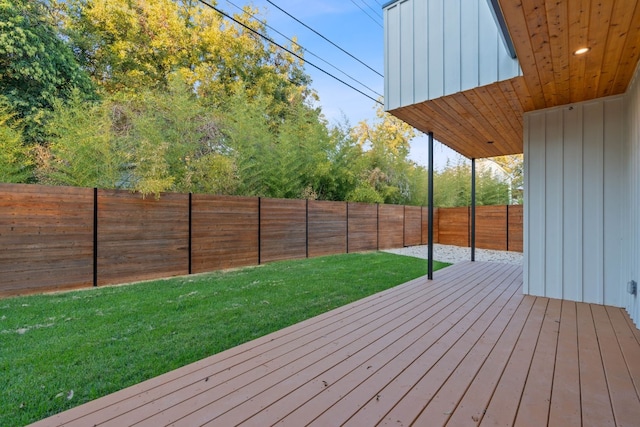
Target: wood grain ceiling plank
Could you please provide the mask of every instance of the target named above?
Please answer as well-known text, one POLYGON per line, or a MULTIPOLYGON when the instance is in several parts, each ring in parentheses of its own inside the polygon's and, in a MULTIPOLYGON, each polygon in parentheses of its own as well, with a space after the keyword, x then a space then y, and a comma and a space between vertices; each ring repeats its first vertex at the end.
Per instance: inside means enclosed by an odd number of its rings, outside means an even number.
POLYGON ((487 131, 485 123, 480 123, 477 118, 480 114, 477 110, 462 93, 457 93, 444 98, 444 101, 459 115, 461 119, 468 123, 473 130, 475 131, 477 140, 489 141, 493 139, 493 135, 487 131))
POLYGON ((569 50, 568 2, 564 1, 552 2, 545 2, 550 44, 552 65, 556 87, 556 102, 562 104, 566 104, 570 102, 570 70, 569 57, 572 53, 569 50))
POLYGON ((591 0, 574 0, 568 4, 569 38, 569 51, 572 53, 569 59, 570 67, 570 102, 577 102, 583 98, 582 93, 585 84, 586 62, 583 56, 572 55, 577 49, 588 46, 589 32, 589 19, 591 8, 591 0))
POLYGON ((620 60, 616 75, 615 82, 613 89, 614 93, 624 93, 627 89, 635 72, 640 56, 640 2, 636 1, 635 7, 627 35, 626 34, 624 51, 620 60))
POLYGON ((509 105, 509 108, 512 110, 514 119, 518 121, 520 129, 523 125, 523 114, 524 110, 520 100, 519 94, 516 90, 513 85, 514 79, 498 82, 498 86, 503 93, 503 95, 509 105))
POLYGON ((539 77, 541 81, 545 100, 545 106, 557 105, 556 96, 557 92, 555 83, 547 20, 545 5, 545 0, 527 0, 522 2, 528 31, 539 77))
POLYGON ((614 4, 611 14, 609 30, 607 37, 606 45, 598 87, 597 96, 601 97, 618 94, 614 90, 618 68, 622 66, 623 56, 626 38, 628 37, 637 2, 637 0, 617 0, 614 4))
POLYGON ((524 112, 531 111, 536 108, 533 98, 526 83, 525 77, 516 77, 509 80, 515 91, 518 97, 520 103, 524 112))
POLYGON ((506 148, 509 146, 509 139, 513 138, 509 129, 505 127, 503 121, 499 117, 500 112, 495 105, 486 88, 477 88, 472 90, 467 91, 463 94, 473 106, 477 113, 477 120, 489 131, 492 136, 493 146, 497 151, 502 152, 511 151, 506 148))
POLYGON ((466 155, 463 151, 466 145, 471 145, 467 138, 456 131, 454 127, 450 127, 445 118, 440 116, 429 107, 427 102, 400 108, 391 112, 395 116, 410 124, 425 133, 433 132, 434 138, 460 153, 466 155))
POLYGON ((512 39, 523 74, 527 88, 534 105, 534 109, 544 108, 546 104, 543 93, 541 80, 539 75, 531 39, 530 39, 522 1, 506 1, 502 0, 500 5, 512 39))
POLYGON ((614 0, 597 0, 592 2, 591 12, 589 20, 589 38, 587 43, 591 50, 582 56, 586 62, 586 78, 582 96, 580 101, 594 98, 598 96, 598 87, 602 71, 604 58, 607 45, 607 41, 611 20, 614 0))
POLYGON ((494 84, 486 87, 486 88, 494 103, 497 109, 501 110, 501 114, 497 114, 497 117, 505 128, 511 129, 511 138, 510 136, 507 141, 511 147, 514 141, 519 140, 521 141, 523 137, 522 127, 515 117, 517 114, 512 110, 508 100, 498 84, 494 84))
POLYGON ((463 154, 466 153, 475 156, 485 156, 490 154, 490 150, 484 146, 486 142, 479 144, 482 139, 479 133, 479 130, 473 127, 441 98, 429 101, 429 107, 446 122, 460 135, 455 142, 463 154), (460 143, 465 143, 466 147, 460 147, 460 143))

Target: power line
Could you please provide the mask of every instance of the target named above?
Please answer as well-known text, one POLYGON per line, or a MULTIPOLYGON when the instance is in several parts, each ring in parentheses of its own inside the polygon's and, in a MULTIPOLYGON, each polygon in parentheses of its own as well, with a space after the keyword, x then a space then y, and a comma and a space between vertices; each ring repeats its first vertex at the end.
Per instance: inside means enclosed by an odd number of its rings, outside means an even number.
POLYGON ((328 65, 350 79, 354 82, 360 85, 380 97, 384 96, 375 90, 360 81, 326 60, 302 46, 299 42, 295 41, 273 27, 271 26, 265 21, 258 18, 253 14, 247 12, 241 7, 237 5, 229 0, 226 0, 227 3, 246 14, 250 17, 264 25, 265 27, 270 29, 293 44, 297 45, 299 47, 304 51, 328 65))
POLYGON ((367 6, 375 15, 381 19, 383 19, 383 17, 381 11, 377 9, 374 9, 368 2, 364 0, 360 0, 363 4, 367 6))
MULTIPOLYGON (((355 5, 368 17, 377 25, 383 28, 382 24, 368 13, 361 5, 355 2, 355 0, 351 0, 351 2, 355 5)), ((371 8, 368 4, 364 4, 370 8, 371 8)))
POLYGON ((237 20, 233 17, 203 0, 197 0, 202 4, 208 7, 227 18, 276 46, 315 68, 329 76, 373 101, 383 106, 383 103, 358 89, 346 82, 300 56, 289 49, 279 44, 270 38, 253 29, 247 25, 237 20))
POLYGON ((293 19, 297 22, 304 26, 343 52, 369 69, 381 77, 385 77, 382 74, 347 51, 333 42, 323 35, 298 19, 272 2, 271 0, 267 0, 268 4, 269 3, 293 19))

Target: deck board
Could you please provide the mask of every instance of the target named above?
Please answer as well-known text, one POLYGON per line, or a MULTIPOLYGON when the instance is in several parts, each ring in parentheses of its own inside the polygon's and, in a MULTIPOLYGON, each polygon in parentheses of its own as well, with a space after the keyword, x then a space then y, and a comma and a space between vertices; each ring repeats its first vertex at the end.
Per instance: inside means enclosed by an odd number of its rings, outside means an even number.
POLYGON ((631 425, 640 418, 640 335, 623 309, 522 295, 522 267, 495 263, 466 262, 436 272, 433 282, 420 278, 292 326, 41 421, 36 426, 108 426, 285 425, 351 425, 428 426, 490 425, 631 425))

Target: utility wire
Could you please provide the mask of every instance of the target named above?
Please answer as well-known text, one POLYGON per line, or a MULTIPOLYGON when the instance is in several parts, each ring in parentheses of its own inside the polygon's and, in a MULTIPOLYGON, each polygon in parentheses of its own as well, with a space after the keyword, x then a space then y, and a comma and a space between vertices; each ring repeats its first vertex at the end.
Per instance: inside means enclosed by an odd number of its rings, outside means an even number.
POLYGON ((373 101, 381 105, 384 105, 381 101, 376 99, 346 82, 323 69, 300 56, 289 49, 279 44, 270 38, 253 29, 247 25, 239 21, 225 12, 203 0, 197 0, 202 4, 208 7, 227 18, 276 46, 315 68, 320 71, 359 93, 373 101))
POLYGON ((351 0, 352 2, 375 23, 382 28, 383 28, 382 24, 375 18, 382 19, 382 16, 367 3, 362 0, 361 0, 364 5, 368 7, 371 11, 372 10, 376 17, 376 18, 372 17, 369 13, 353 0, 351 0))
POLYGON ((364 4, 378 17, 383 20, 382 9, 378 8, 374 8, 368 1, 364 0, 359 0, 364 4))
POLYGON ((290 17, 328 42, 343 52, 363 65, 381 77, 385 77, 381 73, 377 71, 341 47, 336 44, 320 33, 298 19, 272 2, 271 0, 267 0, 268 4, 269 3, 285 14, 290 17))
POLYGON ((384 96, 378 92, 360 81, 326 60, 312 52, 300 44, 299 42, 295 41, 276 29, 271 26, 265 21, 258 18, 253 14, 247 12, 241 7, 237 5, 229 0, 226 0, 227 3, 246 14, 251 18, 259 22, 285 39, 301 48, 302 50, 323 62, 358 84, 380 97, 384 96))

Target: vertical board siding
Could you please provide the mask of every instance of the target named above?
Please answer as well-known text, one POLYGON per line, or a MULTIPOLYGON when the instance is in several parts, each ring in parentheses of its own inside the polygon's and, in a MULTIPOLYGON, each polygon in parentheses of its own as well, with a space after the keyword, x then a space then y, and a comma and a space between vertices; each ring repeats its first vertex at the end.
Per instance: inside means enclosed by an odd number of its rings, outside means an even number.
POLYGON ((5 295, 86 286, 91 286, 93 279, 93 190, 84 188, 34 186, 21 184, 2 184, 0 188, 0 246, 2 253, 0 257, 0 295, 5 295))
POLYGON ((267 262, 291 259, 305 258, 307 251, 307 227, 306 200, 276 199, 262 199, 261 203, 260 224, 260 258, 261 262, 267 262))
POLYGON ((483 249, 506 250, 507 244, 507 206, 476 206, 476 247, 483 249))
POLYGON ((546 196, 545 207, 545 247, 544 251, 546 268, 545 275, 545 284, 550 284, 545 290, 545 296, 553 298, 562 298, 563 294, 562 286, 552 286, 555 281, 562 277, 562 269, 563 241, 561 237, 563 224, 563 186, 557 184, 562 182, 563 176, 563 137, 562 114, 547 116, 546 127, 545 161, 547 173, 544 191, 546 196))
POLYGON ((585 195, 583 203, 583 297, 586 302, 602 304, 604 299, 604 271, 603 242, 604 224, 603 205, 604 201, 603 188, 604 176, 603 172, 604 140, 604 104, 600 101, 586 103, 582 105, 584 119, 583 124, 584 133, 583 138, 583 179, 585 195))
POLYGON ((377 226, 377 205, 358 203, 348 203, 348 252, 355 252, 376 250, 378 245, 377 226))
POLYGON ((626 259, 624 237, 626 227, 622 214, 628 195, 623 158, 624 141, 623 132, 624 120, 622 95, 578 104, 529 113, 525 115, 527 134, 525 138, 527 165, 528 198, 525 203, 528 214, 526 232, 528 268, 525 273, 525 289, 529 294, 600 304, 622 306, 623 289, 627 284, 621 273, 626 259))
POLYGON ((188 218, 188 194, 165 193, 158 199, 151 197, 142 198, 140 194, 136 194, 125 191, 107 190, 98 190, 98 285, 122 283, 187 274, 189 257, 188 250, 189 229, 188 218))
POLYGON ((404 246, 415 246, 421 244, 422 212, 422 208, 417 206, 405 206, 404 215, 404 236, 403 240, 404 246))
POLYGON ((192 202, 192 272, 197 273, 258 264, 258 240, 259 200, 255 197, 237 197, 194 194, 192 202))
POLYGON ((546 232, 545 219, 546 206, 545 191, 546 184, 545 165, 546 154, 545 147, 545 115, 541 113, 527 115, 528 129, 528 142, 526 138, 524 143, 528 143, 528 152, 526 151, 529 178, 527 190, 528 198, 525 203, 528 214, 527 222, 528 226, 527 230, 536 230, 536 232, 528 235, 525 262, 525 291, 530 294, 543 297, 545 293, 545 267, 544 263, 545 259, 546 232))
POLYGON ((438 229, 438 240, 440 244, 462 246, 470 246, 469 235, 469 207, 460 207, 458 208, 446 208, 446 215, 443 208, 439 208, 438 229))
POLYGON ((519 252, 523 252, 523 206, 519 205, 511 205, 508 210, 508 245, 507 249, 510 251, 519 252))
MULTIPOLYGON (((564 152, 563 185, 564 190, 563 211, 564 215, 563 222, 563 255, 562 259, 563 265, 563 298, 575 301, 582 301, 583 267, 582 258, 583 238, 583 161, 582 144, 563 144, 564 152)), ((582 139, 582 111, 577 108, 563 110, 563 127, 565 139, 578 141, 582 139)))
POLYGON ((346 253, 347 249, 347 217, 346 219, 347 208, 346 203, 342 202, 322 201, 310 201, 308 203, 308 224, 309 242, 308 251, 309 257, 346 253))
POLYGON ((384 10, 385 98, 385 110, 391 110, 516 77, 522 75, 517 60, 510 57, 505 47, 487 1, 471 2, 456 0, 401 0, 387 5, 384 10))
MULTIPOLYGON (((623 280, 626 284, 630 279, 640 283, 640 68, 638 68, 627 95, 625 106, 625 116, 626 120, 625 133, 626 144, 625 148, 626 168, 626 181, 628 192, 628 214, 625 220, 626 228, 625 232, 626 240, 624 247, 627 267, 623 269, 623 280)), ((632 295, 625 291, 623 300, 624 306, 634 321, 636 326, 640 326, 640 294, 632 295)))
POLYGON ((379 205, 379 230, 378 228, 379 240, 378 245, 380 250, 386 249, 403 247, 403 239, 404 235, 403 231, 404 221, 404 207, 396 205, 379 205))
POLYGON ((604 132, 607 136, 604 149, 603 168, 604 173, 603 196, 604 234, 603 232, 604 280, 605 285, 603 302, 607 305, 620 305, 626 291, 624 284, 629 280, 625 273, 626 264, 620 265, 620 261, 625 260, 625 235, 628 231, 628 227, 624 223, 624 217, 623 212, 628 211, 628 187, 626 183, 626 171, 624 155, 624 144, 617 141, 623 141, 624 135, 623 119, 624 115, 624 105, 622 97, 609 100, 605 100, 604 119, 604 132), (608 143, 609 140, 617 143, 608 143))

